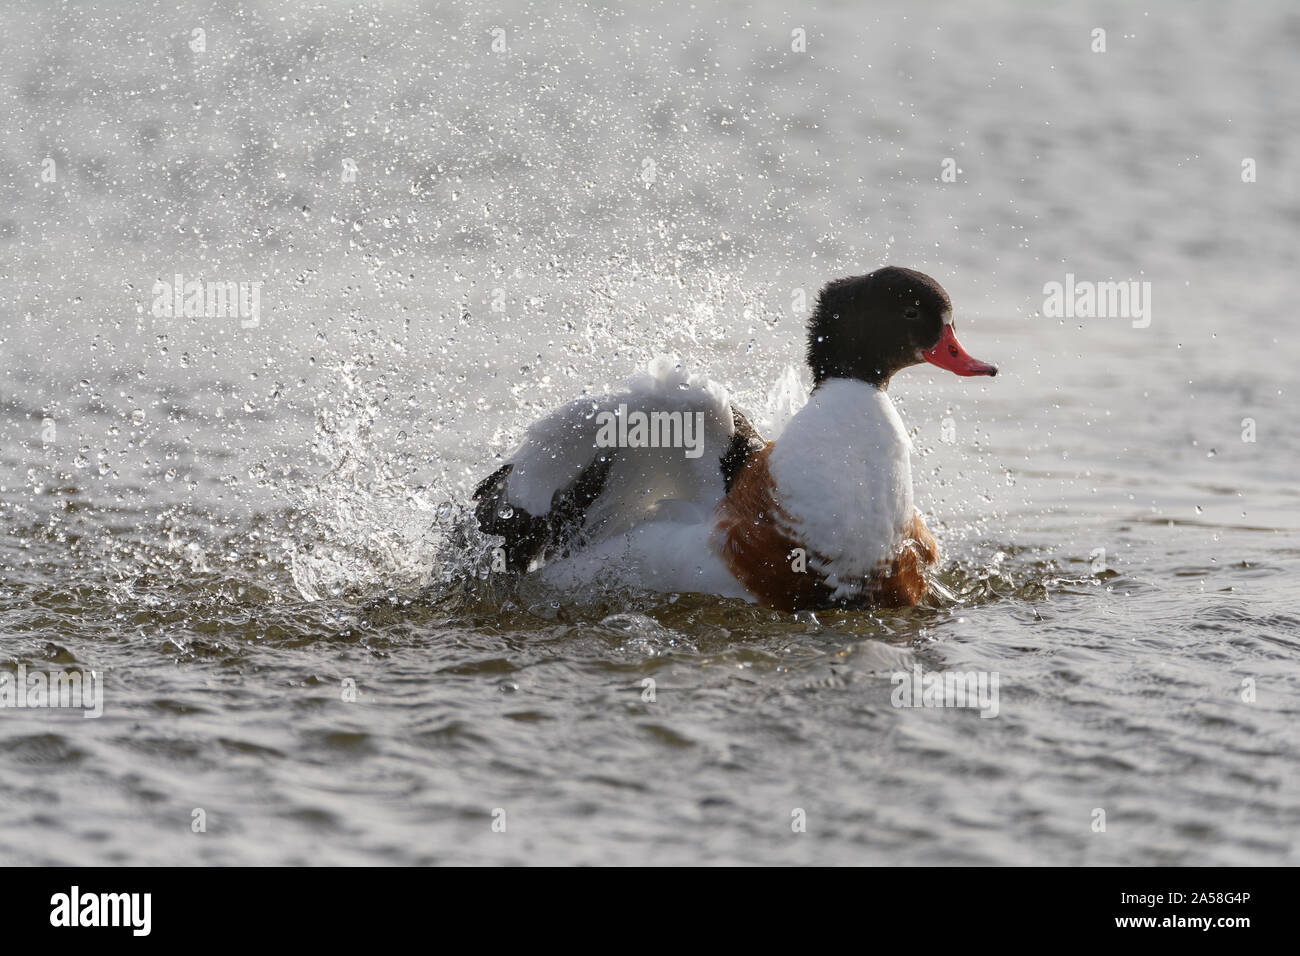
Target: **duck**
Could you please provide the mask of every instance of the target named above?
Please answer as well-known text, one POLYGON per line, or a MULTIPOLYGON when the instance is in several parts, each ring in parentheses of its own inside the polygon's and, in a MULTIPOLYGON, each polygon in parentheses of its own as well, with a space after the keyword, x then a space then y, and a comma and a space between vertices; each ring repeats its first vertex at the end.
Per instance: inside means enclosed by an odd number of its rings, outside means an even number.
POLYGON ((997 366, 971 357, 956 339, 951 299, 939 283, 921 271, 890 265, 863 275, 829 281, 820 291, 807 323, 806 360, 812 383, 807 400, 772 441, 764 439, 724 386, 660 355, 611 395, 578 398, 532 424, 506 462, 476 485, 472 511, 480 532, 502 540, 493 550, 497 570, 541 578, 546 585, 565 590, 612 583, 663 593, 698 593, 740 599, 785 613, 826 609, 903 608, 920 603, 939 564, 939 547, 914 503, 910 459, 913 444, 887 391, 895 374, 926 362, 959 376, 996 376, 997 366))

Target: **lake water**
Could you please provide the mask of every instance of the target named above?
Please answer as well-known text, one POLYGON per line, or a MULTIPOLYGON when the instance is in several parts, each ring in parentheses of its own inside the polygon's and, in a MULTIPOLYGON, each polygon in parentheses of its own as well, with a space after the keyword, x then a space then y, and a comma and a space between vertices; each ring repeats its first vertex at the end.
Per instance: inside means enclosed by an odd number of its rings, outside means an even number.
POLYGON ((1300 641, 1294 278, 1300 210, 1300 12, 1290 4, 1098 3, 1077 11, 1000 3, 638 4, 629 9, 561 4, 249 3, 7 4, 0 11, 0 589, 0 669, 102 674, 103 715, 0 708, 0 861, 7 863, 498 863, 1243 864, 1300 862, 1300 641), (545 409, 616 383, 661 351, 726 383, 766 427, 780 415, 773 385, 801 358, 802 306, 824 282, 889 263, 926 270, 949 290, 965 347, 1002 367, 997 379, 958 379, 926 366, 900 373, 890 391, 914 437, 916 496, 944 549, 943 591, 907 612, 785 615, 703 595, 558 594, 474 576, 483 544, 464 531, 464 498, 545 409), (894 707, 892 675, 914 669, 998 674, 999 712, 894 707), (1045 316, 1045 284, 1075 280, 1150 283, 1145 317, 1045 316), (257 290, 258 310, 214 317, 155 314, 155 283, 178 276, 257 290))

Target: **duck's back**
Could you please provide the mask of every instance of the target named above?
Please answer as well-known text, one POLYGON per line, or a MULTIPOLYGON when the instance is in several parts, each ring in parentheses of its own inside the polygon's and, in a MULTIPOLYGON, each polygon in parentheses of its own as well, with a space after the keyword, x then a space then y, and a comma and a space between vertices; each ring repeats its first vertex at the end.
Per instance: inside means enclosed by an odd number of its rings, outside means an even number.
MULTIPOLYGON (((484 532, 504 537, 508 567, 521 572, 540 562, 571 557, 648 525, 708 524, 707 519, 726 492, 730 477, 762 442, 733 407, 726 388, 701 376, 686 376, 670 358, 660 358, 630 380, 622 391, 595 399, 577 399, 532 425, 508 462, 481 483, 475 493, 477 521, 484 532)), ((680 529, 643 531, 639 537, 680 535, 680 529)))

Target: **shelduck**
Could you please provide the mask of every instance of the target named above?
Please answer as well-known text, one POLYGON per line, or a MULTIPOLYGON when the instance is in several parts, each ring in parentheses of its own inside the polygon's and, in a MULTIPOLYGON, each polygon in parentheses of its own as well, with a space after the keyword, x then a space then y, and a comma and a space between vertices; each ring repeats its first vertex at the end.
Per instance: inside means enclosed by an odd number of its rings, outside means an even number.
POLYGON ((998 367, 972 358, 955 339, 950 298, 937 281, 915 270, 889 266, 866 275, 832 281, 822 289, 808 325, 806 358, 814 382, 810 396, 775 441, 765 441, 719 383, 681 371, 670 359, 658 358, 614 395, 576 400, 533 424, 507 463, 477 485, 475 516, 482 532, 503 538, 505 566, 512 572, 537 574, 561 589, 614 580, 661 592, 698 592, 741 598, 787 612, 832 607, 904 607, 921 601, 938 560, 937 544, 914 506, 910 464, 911 443, 887 390, 898 371, 925 361, 961 376, 996 376, 998 367))

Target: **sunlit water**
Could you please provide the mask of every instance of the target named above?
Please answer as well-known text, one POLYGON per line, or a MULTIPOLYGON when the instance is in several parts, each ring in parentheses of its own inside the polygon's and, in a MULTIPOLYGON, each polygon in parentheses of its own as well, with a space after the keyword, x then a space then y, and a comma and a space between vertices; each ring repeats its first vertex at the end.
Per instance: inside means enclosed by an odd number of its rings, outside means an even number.
POLYGON ((913 7, 640 4, 624 12, 547 3, 306 8, 258 2, 213 5, 7 4, 0 12, 0 247, 0 652, 6 671, 92 669, 105 674, 105 716, 0 709, 0 861, 16 863, 1296 863, 1300 806, 1295 386, 1300 344, 1293 332, 1300 161, 1299 14, 1285 5, 1099 4, 1084 13, 969 2, 913 7), (789 616, 698 595, 552 594, 482 576, 484 541, 464 526, 465 495, 546 408, 612 385, 660 351, 728 383, 760 422, 779 418, 773 385, 800 358, 801 293, 888 262, 930 271, 953 295, 964 345, 1003 368, 997 379, 959 380, 927 367, 901 373, 891 391, 916 441, 916 494, 945 550, 942 590, 914 611, 789 616), (1152 320, 1045 318, 1042 288, 1066 276, 1151 282, 1152 320), (915 667, 998 673, 999 713, 893 707, 891 675, 915 667), (152 286, 175 275, 262 284, 260 320, 155 317, 152 286))

